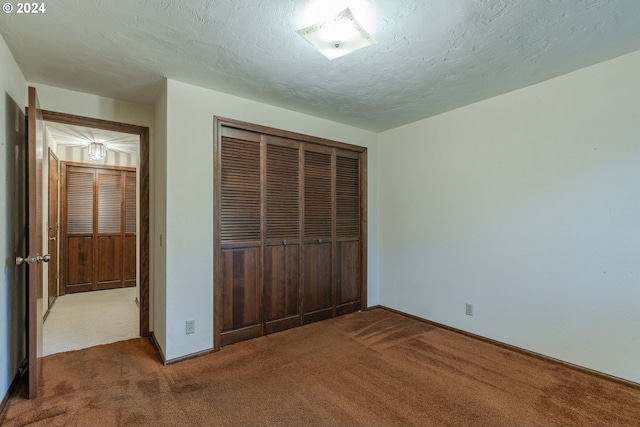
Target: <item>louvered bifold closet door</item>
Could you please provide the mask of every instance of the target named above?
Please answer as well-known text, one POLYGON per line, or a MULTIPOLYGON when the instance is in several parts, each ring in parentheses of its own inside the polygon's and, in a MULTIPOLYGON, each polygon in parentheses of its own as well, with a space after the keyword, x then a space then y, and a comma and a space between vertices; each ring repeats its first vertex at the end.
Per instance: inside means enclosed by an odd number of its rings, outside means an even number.
POLYGON ((64 200, 61 210, 66 217, 62 224, 63 248, 61 252, 61 294, 86 291, 136 286, 136 172, 130 168, 84 166, 63 162, 63 187, 64 200))
POLYGON ((61 233, 64 240, 63 245, 63 263, 61 270, 62 276, 60 294, 86 291, 93 289, 95 271, 94 226, 94 180, 95 170, 82 167, 67 167, 65 176, 66 180, 66 186, 65 190, 66 218, 63 218, 66 233, 61 233))
POLYGON ((303 292, 303 323, 308 323, 329 318, 333 316, 334 299, 332 289, 333 266, 332 259, 332 220, 333 216, 332 157, 332 148, 310 144, 305 144, 304 149, 303 176, 304 187, 303 262, 304 267, 302 284, 303 292))
POLYGON ((300 151, 301 142, 282 138, 267 137, 266 152, 266 232, 265 255, 264 292, 265 333, 270 333, 301 325, 300 310, 299 262, 300 252, 300 151))
POLYGON ((121 171, 103 170, 97 170, 98 203, 97 216, 97 252, 96 257, 98 261, 96 284, 96 289, 108 289, 116 287, 122 287, 122 246, 123 242, 122 229, 122 175, 121 171))
POLYGON ((358 146, 216 117, 214 229, 214 349, 236 342, 287 329, 358 310, 366 304, 366 198, 366 149, 358 146))
POLYGON ((361 249, 360 198, 360 159, 358 153, 344 150, 336 150, 336 251, 336 315, 360 310, 361 276, 361 263, 360 253, 361 249))
POLYGON ((125 196, 124 241, 123 267, 124 271, 123 275, 126 287, 132 287, 136 285, 136 269, 137 265, 136 236, 137 211, 136 188, 136 172, 125 172, 125 196))
POLYGON ((246 339, 259 336, 263 334, 262 299, 262 214, 261 199, 262 195, 261 166, 261 136, 255 133, 227 128, 223 128, 220 149, 220 230, 221 252, 220 262, 222 289, 221 302, 216 306, 222 311, 221 340, 221 346, 246 339))

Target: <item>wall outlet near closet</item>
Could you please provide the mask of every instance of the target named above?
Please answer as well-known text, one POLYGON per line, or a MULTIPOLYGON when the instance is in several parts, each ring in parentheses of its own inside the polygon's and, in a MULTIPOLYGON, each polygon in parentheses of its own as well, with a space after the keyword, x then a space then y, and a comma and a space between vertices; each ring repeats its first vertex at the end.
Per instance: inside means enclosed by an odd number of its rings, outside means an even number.
POLYGON ((471 316, 473 316, 473 305, 468 303, 466 303, 465 306, 465 311, 466 315, 471 316))
POLYGON ((195 320, 187 320, 185 323, 185 333, 187 334, 191 334, 195 333, 195 320))

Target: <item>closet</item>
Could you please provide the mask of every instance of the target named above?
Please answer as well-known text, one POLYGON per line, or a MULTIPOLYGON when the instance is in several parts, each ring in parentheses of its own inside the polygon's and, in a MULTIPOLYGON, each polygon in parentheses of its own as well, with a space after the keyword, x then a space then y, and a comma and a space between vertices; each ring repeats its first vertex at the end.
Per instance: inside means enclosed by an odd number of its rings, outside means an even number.
POLYGON ((68 293, 136 286, 136 168, 111 167, 107 166, 96 167, 62 161, 62 200, 61 213, 62 219, 61 284, 60 291, 61 295, 68 293))
POLYGON ((355 311, 366 306, 366 148, 216 117, 215 192, 215 273, 214 348, 355 311))

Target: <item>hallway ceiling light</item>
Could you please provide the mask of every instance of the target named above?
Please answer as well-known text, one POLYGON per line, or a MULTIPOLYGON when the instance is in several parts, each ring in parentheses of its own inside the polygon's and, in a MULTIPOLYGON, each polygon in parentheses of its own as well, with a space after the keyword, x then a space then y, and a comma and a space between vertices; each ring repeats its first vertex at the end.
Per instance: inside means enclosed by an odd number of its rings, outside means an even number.
POLYGON ((103 143, 93 142, 88 145, 89 157, 96 160, 101 160, 105 158, 106 156, 106 148, 103 143))
POLYGON ((333 17, 327 20, 311 26, 298 30, 297 33, 307 41, 323 55, 330 60, 346 55, 360 49, 377 43, 371 36, 357 21, 349 8, 347 8, 333 17))

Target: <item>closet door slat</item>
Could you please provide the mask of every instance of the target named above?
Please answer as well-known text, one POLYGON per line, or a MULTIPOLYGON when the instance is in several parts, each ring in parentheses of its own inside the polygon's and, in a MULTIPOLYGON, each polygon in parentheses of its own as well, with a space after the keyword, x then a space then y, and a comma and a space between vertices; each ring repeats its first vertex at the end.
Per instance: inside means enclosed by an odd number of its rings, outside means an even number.
POLYGON ((359 160, 358 158, 343 157, 338 155, 336 159, 336 233, 337 237, 358 237, 360 233, 360 183, 359 160))
POLYGON ((326 239, 331 238, 332 197, 331 170, 331 155, 329 154, 311 151, 304 151, 304 231, 305 239, 321 238, 326 239))
POLYGON ((67 231, 69 234, 86 233, 93 233, 93 215, 94 193, 94 173, 92 169, 90 172, 78 170, 68 170, 67 175, 67 231))
POLYGON ((136 172, 126 172, 125 179, 125 232, 128 234, 136 233, 136 172))
POLYGON ((300 209, 299 202, 299 149, 285 147, 267 143, 266 186, 266 233, 267 239, 299 239, 299 213, 300 209))
POLYGON ((260 240, 261 228, 261 190, 260 167, 260 146, 254 142, 225 138, 222 143, 221 152, 221 160, 223 164, 221 182, 221 204, 220 208, 221 222, 221 242, 260 240))
POLYGON ((109 171, 106 173, 97 173, 98 193, 98 208, 97 212, 98 224, 98 233, 103 234, 120 234, 122 225, 122 202, 121 198, 122 192, 122 179, 120 171, 116 173, 109 171))

